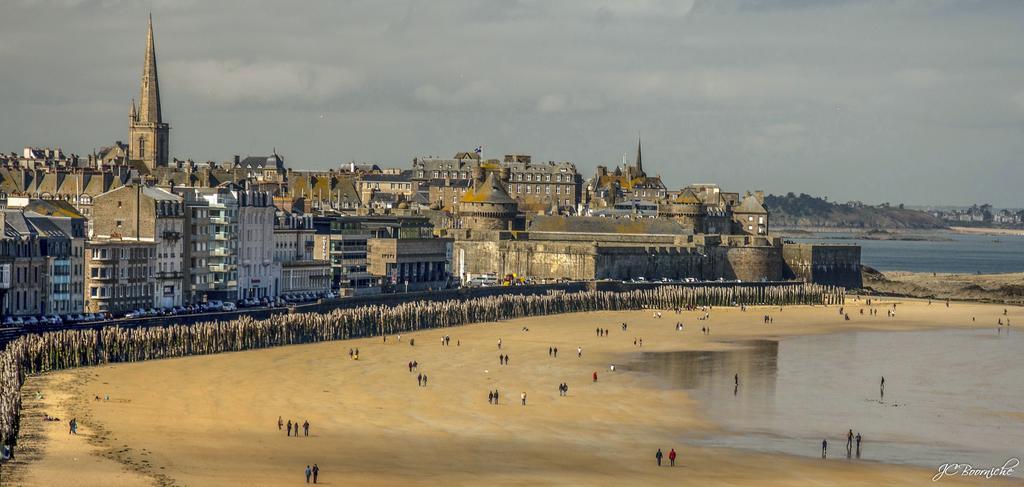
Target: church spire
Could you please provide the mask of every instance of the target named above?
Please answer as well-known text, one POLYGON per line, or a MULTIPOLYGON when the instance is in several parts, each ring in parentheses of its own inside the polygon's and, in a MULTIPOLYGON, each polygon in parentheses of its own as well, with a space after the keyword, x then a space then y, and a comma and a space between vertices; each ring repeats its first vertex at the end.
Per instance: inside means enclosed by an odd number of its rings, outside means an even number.
POLYGON ((145 60, 141 82, 141 94, 139 104, 139 122, 162 123, 159 89, 152 19, 151 13, 149 19, 145 60))
POLYGON ((134 122, 137 121, 137 113, 136 104, 134 98, 132 98, 131 103, 129 118, 130 118, 130 122, 134 122))
POLYGON ((642 162, 641 141, 640 135, 638 133, 638 145, 635 165, 638 173, 643 174, 642 162))

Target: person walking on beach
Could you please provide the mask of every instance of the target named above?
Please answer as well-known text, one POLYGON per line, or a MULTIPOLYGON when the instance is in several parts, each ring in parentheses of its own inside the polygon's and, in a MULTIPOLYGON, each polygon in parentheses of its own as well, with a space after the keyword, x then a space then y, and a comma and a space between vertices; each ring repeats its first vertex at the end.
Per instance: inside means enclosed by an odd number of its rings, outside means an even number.
POLYGON ((423 380, 423 376, 422 374, 418 374, 417 378, 418 382, 418 386, 422 386, 423 380))
POLYGON ((670 466, 674 467, 675 462, 677 455, 674 449, 675 448, 671 449, 669 454, 670 466))
POLYGON ((311 468, 308 464, 305 470, 306 483, 310 483, 310 480, 312 472, 311 468))
POLYGON ((552 351, 553 351, 552 347, 549 346, 549 351, 548 349, 549 355, 550 358, 552 355, 552 351))
POLYGON ((296 421, 294 421, 294 437, 298 437, 299 435, 299 424, 296 419, 296 421))
POLYGON ((428 378, 426 374, 425 373, 423 376, 423 382, 422 386, 424 387, 428 386, 427 385, 428 378))
POLYGON ((862 437, 860 433, 858 432, 855 438, 856 444, 856 454, 857 458, 860 458, 861 446, 862 437))
POLYGON ((582 349, 579 345, 577 349, 577 354, 578 358, 581 358, 582 353, 582 349))
POLYGON ((663 454, 660 448, 659 448, 656 453, 655 457, 656 457, 657 464, 660 468, 663 455, 663 454))
POLYGON ((488 402, 489 404, 493 404, 494 395, 493 391, 489 391, 488 398, 488 402))
POLYGON ((304 436, 308 437, 309 436, 308 431, 309 433, 309 425, 308 420, 303 423, 304 436))
POLYGON ((847 440, 847 448, 848 454, 852 452, 854 436, 854 435, 851 428, 848 433, 847 440))
POLYGON ((556 348, 555 346, 553 350, 554 354, 554 358, 557 358, 558 350, 557 346, 556 348))
POLYGON ((826 458, 827 454, 827 439, 823 439, 822 444, 822 459, 826 458))
POLYGON ((280 415, 277 423, 279 430, 279 431, 283 429, 283 424, 284 426, 283 419, 280 415))
POLYGON ((737 372, 734 376, 734 384, 737 388, 738 386, 738 374, 737 372))
POLYGON ((319 468, 317 464, 314 464, 312 469, 313 479, 313 483, 316 484, 318 480, 319 468))
POLYGON ((502 342, 501 338, 499 338, 497 344, 499 350, 501 350, 502 346, 502 342))
POLYGON ((885 380, 884 376, 881 377, 880 386, 880 396, 884 397, 885 380))
POLYGON ((521 402, 522 406, 525 406, 526 404, 527 394, 524 392, 522 392, 521 395, 521 402))
POLYGON ((292 423, 290 419, 287 423, 287 436, 291 436, 292 427, 292 423))
POLYGON ((593 379, 593 382, 597 383, 597 373, 595 370, 592 375, 593 379))
POLYGON ((499 402, 499 392, 500 391, 496 390, 494 392, 494 403, 496 406, 499 402))

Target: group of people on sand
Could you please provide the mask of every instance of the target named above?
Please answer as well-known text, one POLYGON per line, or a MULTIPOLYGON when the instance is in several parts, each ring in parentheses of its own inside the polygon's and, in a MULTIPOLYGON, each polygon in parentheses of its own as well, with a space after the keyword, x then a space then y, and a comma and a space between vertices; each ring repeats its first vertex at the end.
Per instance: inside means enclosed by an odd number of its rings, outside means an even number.
MULTIPOLYGON (((854 451, 857 458, 860 458, 861 454, 861 449, 862 435, 858 431, 855 436, 852 429, 850 429, 847 434, 847 441, 846 446, 847 458, 854 456, 854 451)), ((828 444, 827 439, 822 439, 822 459, 827 458, 827 450, 828 444)))
MULTIPOLYGON (((674 448, 669 451, 668 457, 671 467, 675 467, 675 461, 677 457, 677 454, 674 448)), ((659 448, 656 453, 655 457, 656 457, 657 464, 659 467, 662 466, 662 460, 664 455, 661 449, 659 448)))
POLYGON ((310 479, 312 478, 312 483, 316 484, 318 481, 319 469, 318 464, 314 463, 311 468, 310 465, 306 465, 305 471, 306 483, 310 483, 310 479))
POLYGON ((497 389, 493 391, 489 391, 488 396, 488 400, 489 404, 494 404, 494 405, 498 404, 499 395, 499 391, 497 389))
POLYGON ((308 437, 310 425, 307 419, 300 425, 297 421, 288 420, 286 424, 283 419, 279 415, 278 424, 279 431, 286 428, 286 436, 292 436, 299 437, 299 429, 301 425, 303 431, 303 436, 308 437))
POLYGON ((507 354, 499 354, 499 365, 508 365, 509 363, 509 358, 507 354))
POLYGON ((598 328, 594 331, 596 332, 596 336, 601 337, 608 336, 610 330, 601 328, 598 328))
POLYGON ((359 360, 359 349, 357 348, 354 349, 350 348, 348 354, 351 360, 359 360))
POLYGON ((558 350, 558 348, 549 346, 549 356, 551 356, 555 358, 557 358, 558 350))

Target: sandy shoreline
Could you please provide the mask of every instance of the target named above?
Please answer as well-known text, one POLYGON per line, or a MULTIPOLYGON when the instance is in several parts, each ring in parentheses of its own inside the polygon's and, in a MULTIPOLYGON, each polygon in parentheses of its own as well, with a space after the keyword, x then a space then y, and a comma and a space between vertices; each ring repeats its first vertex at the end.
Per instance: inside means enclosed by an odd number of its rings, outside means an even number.
POLYGON ((1024 236, 1024 229, 989 228, 969 227, 960 227, 954 226, 949 229, 955 233, 970 234, 976 234, 998 236, 1024 236))
POLYGON ((681 438, 717 428, 684 391, 661 388, 650 375, 608 371, 608 363, 621 363, 637 353, 632 338, 644 337, 644 351, 709 350, 731 346, 721 341, 867 329, 900 330, 971 326, 972 315, 987 326, 1002 314, 1003 306, 955 303, 951 308, 901 299, 898 318, 860 316, 851 297, 851 321, 843 321, 834 307, 715 309, 709 321, 697 321, 698 312, 670 313, 656 320, 649 311, 581 313, 423 331, 383 342, 374 338, 80 369, 32 378, 25 387, 27 429, 39 428, 39 438, 25 437, 25 449, 38 448, 38 454, 19 457, 14 485, 283 485, 303 482, 302 469, 315 461, 322 468, 321 483, 337 485, 533 484, 596 485, 699 483, 818 485, 825 483, 919 485, 930 480, 935 471, 913 467, 797 457, 687 445, 681 438), (310 438, 288 438, 275 426, 278 416, 312 424, 310 438), (680 452, 679 467, 655 468, 653 453, 658 448, 680 452), (429 387, 418 387, 406 364, 415 359, 429 378, 429 387), (76 414, 82 435, 69 437, 66 421, 76 414), (38 416, 40 408, 62 418, 59 423, 44 423, 38 416), (488 405, 487 391, 500 389, 501 405, 488 405), (569 397, 558 397, 557 384, 569 383, 569 397), (347 349, 359 347, 360 361, 348 360, 347 349), (499 366, 498 353, 508 353, 511 365, 499 366), (597 325, 611 330, 608 337, 594 336, 597 325), (29 410, 36 390, 42 390, 43 400, 29 410), (772 326, 761 323, 765 312, 775 317, 772 326), (558 359, 547 356, 551 345, 559 347, 558 359), (452 336, 449 348, 439 345, 444 334, 452 336), (521 391, 528 393, 528 406, 518 404, 521 391), (683 333, 673 330, 678 319, 687 324, 683 333), (711 325, 712 335, 701 335, 700 326, 711 325), (630 323, 626 333, 617 327, 621 321, 630 323), (583 358, 576 358, 576 346, 583 346, 583 358), (110 401, 93 399, 110 394, 110 401))

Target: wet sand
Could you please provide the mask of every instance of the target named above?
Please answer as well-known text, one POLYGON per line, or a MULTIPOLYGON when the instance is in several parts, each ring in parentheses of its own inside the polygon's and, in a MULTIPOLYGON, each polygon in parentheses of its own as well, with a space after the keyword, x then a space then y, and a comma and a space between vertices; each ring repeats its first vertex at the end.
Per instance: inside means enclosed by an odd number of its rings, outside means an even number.
MULTIPOLYGON (((919 485, 930 482, 935 469, 839 459, 842 444, 830 443, 838 458, 826 460, 695 445, 684 441, 719 429, 701 405, 684 390, 664 387, 654 374, 608 370, 611 363, 626 364, 644 352, 734 348, 728 341, 856 330, 911 330, 941 327, 993 327, 1004 306, 956 303, 949 307, 902 300, 895 317, 859 315, 852 297, 847 305, 852 321, 844 321, 835 307, 715 309, 708 321, 697 320, 701 312, 665 313, 657 320, 650 311, 586 313, 533 318, 426 331, 395 337, 354 340, 81 369, 32 378, 22 391, 28 404, 36 402, 34 391, 42 390, 45 412, 61 416, 61 423, 45 423, 41 435, 22 445, 39 453, 18 458, 13 485, 283 485, 303 483, 304 466, 318 463, 322 483, 328 485, 551 485, 677 485, 681 483, 751 485, 919 485), (287 437, 277 427, 277 418, 311 423, 310 437, 287 437), (655 467, 654 452, 659 448, 680 453, 676 468, 655 467), (429 378, 428 387, 420 387, 406 364, 415 359, 429 378), (68 436, 66 419, 79 418, 80 435, 68 436), (489 405, 486 393, 498 388, 502 404, 489 405), (569 397, 559 397, 558 383, 569 383, 569 397), (511 365, 499 366, 498 353, 508 353, 511 365), (349 360, 348 349, 359 347, 360 361, 349 360), (595 336, 598 325, 611 330, 608 337, 595 336), (548 346, 559 347, 558 359, 548 357, 548 346), (449 348, 439 345, 444 334, 452 336, 449 348), (771 326, 761 323, 766 312, 775 318, 771 326), (528 393, 528 406, 519 405, 522 391, 528 393), (686 324, 683 332, 674 331, 677 320, 686 324), (644 338, 642 349, 632 344, 635 337, 644 338), (711 335, 700 334, 701 326, 711 326, 711 335), (576 358, 576 346, 583 346, 583 358, 576 358), (617 324, 630 323, 625 333, 617 324)), ((1024 323, 1024 309, 1010 308, 1010 319, 1024 323)), ((24 423, 43 423, 37 412, 24 423)), ((943 483, 961 483, 961 478, 944 478, 943 483)))

